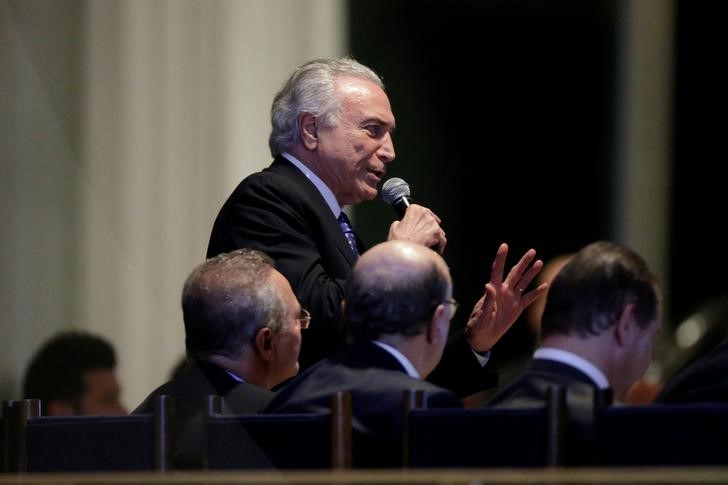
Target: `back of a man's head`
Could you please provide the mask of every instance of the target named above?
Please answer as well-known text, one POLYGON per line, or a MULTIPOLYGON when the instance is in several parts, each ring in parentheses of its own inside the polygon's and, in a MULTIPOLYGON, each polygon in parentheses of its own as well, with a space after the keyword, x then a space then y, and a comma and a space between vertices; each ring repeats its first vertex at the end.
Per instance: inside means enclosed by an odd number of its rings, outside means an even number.
POLYGON ((637 324, 644 328, 659 316, 659 296, 656 279, 641 256, 627 247, 609 241, 599 241, 586 246, 574 255, 560 270, 551 283, 543 312, 541 332, 544 339, 554 335, 565 335, 582 338, 599 335, 614 325, 626 304, 633 304, 637 324))
POLYGON ((237 358, 259 329, 266 325, 277 332, 284 321, 285 305, 276 289, 269 281, 269 277, 274 268, 272 259, 260 251, 249 249, 240 249, 210 258, 195 268, 185 282, 182 294, 182 306, 186 337, 187 352, 194 359, 205 360, 214 355, 237 358))
POLYGON ((43 344, 34 356, 27 367, 24 379, 22 394, 24 398, 36 398, 41 400, 42 415, 60 415, 75 414, 79 415, 100 414, 118 415, 127 413, 119 401, 120 389, 115 374, 116 358, 113 346, 102 337, 81 331, 65 331, 56 335, 43 344))
POLYGON ((436 307, 447 298, 451 283, 446 265, 437 253, 421 245, 403 241, 389 241, 373 247, 359 258, 349 279, 345 296, 345 313, 352 336, 355 340, 374 340, 386 335, 414 336, 424 332, 436 307))

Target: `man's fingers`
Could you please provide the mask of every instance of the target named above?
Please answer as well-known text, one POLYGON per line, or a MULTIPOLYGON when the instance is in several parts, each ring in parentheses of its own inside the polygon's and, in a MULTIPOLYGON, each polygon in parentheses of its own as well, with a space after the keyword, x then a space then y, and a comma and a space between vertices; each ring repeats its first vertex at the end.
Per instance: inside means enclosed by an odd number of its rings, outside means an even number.
POLYGON ((543 283, 536 288, 522 295, 521 303, 524 308, 528 306, 537 299, 542 296, 547 292, 549 285, 548 283, 543 283))
POLYGON ((530 264, 535 258, 536 252, 534 249, 529 249, 511 269, 505 281, 509 283, 514 283, 521 279, 530 264))
POLYGON ((535 276, 540 272, 543 266, 543 261, 539 260, 536 260, 521 277, 521 278, 515 281, 515 287, 522 290, 526 289, 530 284, 535 276))
POLYGON ((502 243, 497 250, 496 257, 493 263, 491 271, 491 277, 490 282, 493 284, 500 284, 503 280, 503 274, 506 260, 508 252, 508 247, 506 243, 502 243))

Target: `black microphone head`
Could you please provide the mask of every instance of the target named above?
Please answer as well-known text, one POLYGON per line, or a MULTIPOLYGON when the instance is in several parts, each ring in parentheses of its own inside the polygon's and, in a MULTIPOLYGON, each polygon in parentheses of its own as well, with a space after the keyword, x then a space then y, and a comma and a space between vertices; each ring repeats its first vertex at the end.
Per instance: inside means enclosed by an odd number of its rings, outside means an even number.
POLYGON ((393 205, 398 201, 404 197, 409 197, 411 196, 409 184, 400 178, 394 177, 384 182, 381 191, 381 196, 386 203, 393 205))

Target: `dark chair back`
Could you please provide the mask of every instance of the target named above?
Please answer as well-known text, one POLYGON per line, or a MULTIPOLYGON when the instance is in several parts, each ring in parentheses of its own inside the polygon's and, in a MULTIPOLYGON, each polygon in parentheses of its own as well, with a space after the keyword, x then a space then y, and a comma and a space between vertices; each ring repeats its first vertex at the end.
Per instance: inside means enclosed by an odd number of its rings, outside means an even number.
POLYGON ((166 470, 170 467, 171 435, 173 412, 173 399, 169 396, 157 396, 155 413, 149 414, 114 416, 43 416, 31 418, 25 423, 26 465, 27 472, 65 472, 166 470))
POLYGON ((346 469, 351 467, 351 395, 347 392, 333 394, 331 411, 319 414, 306 413, 225 415, 220 414, 221 406, 219 396, 211 396, 206 419, 204 466, 209 469, 346 469))
POLYGON ((603 409, 597 414, 595 424, 595 453, 597 466, 707 466, 728 465, 728 403, 690 403, 686 404, 657 404, 642 406, 610 406, 603 409))
MULTIPOLYGON (((475 468, 498 467, 535 467, 558 466, 561 461, 566 414, 564 388, 549 389, 549 398, 545 406, 519 409, 486 408, 478 409, 412 409, 408 411, 405 423, 404 449, 405 465, 412 468, 475 468)), ((410 403, 422 400, 405 397, 410 403)))
POLYGON ((26 399, 24 400, 9 400, 3 401, 2 424, 1 428, 2 432, 2 467, 0 471, 12 473, 16 473, 25 470, 26 466, 26 456, 25 423, 30 418, 39 416, 41 407, 39 399, 26 399))

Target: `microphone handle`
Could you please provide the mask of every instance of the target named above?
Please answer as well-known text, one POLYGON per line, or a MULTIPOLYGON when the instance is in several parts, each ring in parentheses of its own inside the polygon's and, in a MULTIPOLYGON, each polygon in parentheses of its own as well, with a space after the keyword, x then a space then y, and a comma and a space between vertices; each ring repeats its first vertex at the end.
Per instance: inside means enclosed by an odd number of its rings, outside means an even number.
POLYGON ((403 196, 394 202, 393 206, 397 214, 399 219, 403 218, 407 209, 411 205, 411 201, 409 197, 403 196))

